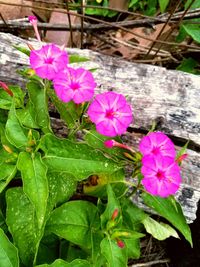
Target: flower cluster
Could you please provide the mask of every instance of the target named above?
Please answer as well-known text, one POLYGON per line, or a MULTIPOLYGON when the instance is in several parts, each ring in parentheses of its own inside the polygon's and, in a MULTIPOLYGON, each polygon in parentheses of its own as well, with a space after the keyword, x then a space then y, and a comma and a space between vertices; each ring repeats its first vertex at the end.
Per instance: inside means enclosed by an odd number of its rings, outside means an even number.
MULTIPOLYGON (((79 104, 89 101, 93 98, 96 84, 92 73, 85 69, 81 68, 74 69, 74 68, 68 66, 69 62, 69 58, 67 52, 52 44, 47 44, 36 50, 32 50, 30 54, 30 64, 32 68, 38 76, 44 79, 52 80, 55 91, 59 99, 64 102, 74 101, 74 103, 79 104)), ((132 120, 132 113, 131 108, 123 95, 113 92, 107 92, 96 96, 95 100, 90 104, 88 111, 88 115, 93 123, 95 123, 97 131, 101 134, 112 137, 120 135, 125 132, 132 120)), ((38 36, 37 23, 37 19, 32 16, 29 19, 34 27, 37 36, 38 36)), ((36 38, 40 41, 39 37, 36 38)))
POLYGON ((175 159, 176 153, 173 142, 164 134, 160 132, 152 132, 143 138, 140 142, 139 149, 143 156, 142 161, 142 165, 141 172, 145 178, 142 179, 142 183, 146 190, 153 195, 157 195, 163 197, 167 197, 170 195, 175 194, 179 187, 181 182, 180 168, 177 163, 175 159))
MULTIPOLYGON (((92 100, 96 84, 93 76, 91 72, 83 68, 76 68, 69 67, 69 57, 66 51, 53 44, 47 44, 36 50, 33 49, 30 54, 30 63, 32 68, 40 78, 51 80, 56 94, 61 101, 66 103, 73 100, 75 104, 80 104, 92 100)), ((143 156, 141 172, 143 175, 142 183, 147 191, 154 195, 165 197, 175 193, 178 189, 181 181, 180 170, 178 164, 175 160, 176 153, 173 142, 164 134, 160 132, 154 132, 149 134, 140 141, 139 149, 143 156)), ((90 119, 96 126, 96 130, 101 134, 109 137, 113 137, 125 133, 128 127, 133 120, 131 107, 127 102, 124 96, 115 92, 106 92, 96 95, 94 100, 90 103, 87 113, 90 119)), ((103 144, 108 148, 115 146, 131 150, 126 145, 120 144, 114 140, 108 140, 103 144)), ((38 40, 40 40, 39 34, 37 28, 37 21, 35 17, 31 17, 29 21, 33 24, 38 40)))

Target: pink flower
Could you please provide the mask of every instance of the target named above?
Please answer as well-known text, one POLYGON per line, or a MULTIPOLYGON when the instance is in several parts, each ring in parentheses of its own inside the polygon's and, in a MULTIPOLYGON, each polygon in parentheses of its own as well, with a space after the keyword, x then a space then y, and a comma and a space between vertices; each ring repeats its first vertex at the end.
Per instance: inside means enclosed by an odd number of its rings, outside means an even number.
POLYGON ((160 132, 151 132, 151 133, 141 139, 143 140, 140 141, 139 148, 140 152, 144 155, 142 156, 149 155, 157 155, 168 156, 174 158, 175 158, 176 153, 174 145, 172 141, 164 134, 160 132))
POLYGON ((172 157, 147 155, 143 157, 142 162, 143 165, 141 169, 141 173, 143 174, 144 178, 142 179, 142 183, 147 191, 153 195, 156 195, 162 197, 167 197, 170 195, 175 194, 179 187, 181 182, 180 168, 177 163, 176 163, 172 157))
POLYGON ((96 97, 89 107, 88 114, 92 122, 96 124, 96 130, 101 134, 106 136, 113 137, 125 133, 129 125, 133 120, 131 108, 123 95, 113 92, 108 92, 97 95, 96 97))
POLYGON ((95 80, 94 79, 92 73, 82 68, 75 69, 71 68, 66 68, 65 70, 57 75, 53 81, 54 88, 57 95, 63 102, 68 102, 72 100, 77 104, 82 103, 86 101, 88 101, 93 97, 94 93, 94 89, 96 86, 95 80))
POLYGON ((48 44, 43 46, 41 46, 43 47, 37 50, 32 50, 30 54, 30 60, 31 68, 35 70, 36 74, 42 78, 52 80, 57 74, 57 73, 65 68, 69 62, 68 56, 67 52, 64 51, 60 49, 60 48, 53 44, 48 44))

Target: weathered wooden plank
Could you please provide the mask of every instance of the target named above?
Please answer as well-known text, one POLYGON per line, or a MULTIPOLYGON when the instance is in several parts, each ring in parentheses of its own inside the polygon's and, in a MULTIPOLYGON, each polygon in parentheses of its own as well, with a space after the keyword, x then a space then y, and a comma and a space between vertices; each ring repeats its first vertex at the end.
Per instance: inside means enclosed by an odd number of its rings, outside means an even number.
MULTIPOLYGON (((131 125, 133 133, 129 133, 124 137, 128 143, 137 145, 142 135, 143 131, 147 131, 151 126, 153 121, 157 121, 157 129, 166 132, 178 145, 183 144, 188 140, 191 140, 190 150, 188 148, 188 157, 183 164, 182 169, 183 183, 181 188, 176 196, 183 205, 184 212, 190 222, 194 220, 197 207, 197 203, 200 197, 200 100, 200 77, 185 73, 154 66, 141 64, 137 64, 99 54, 88 50, 68 49, 68 53, 75 53, 90 58, 90 62, 83 64, 86 68, 90 69, 97 68, 97 70, 94 74, 98 85, 97 92, 102 92, 106 90, 114 90, 127 96, 133 108, 134 116, 134 123, 131 125)), ((28 65, 28 58, 20 52, 16 51, 13 45, 17 45, 26 46, 26 41, 9 34, 0 33, 0 80, 10 83, 21 83, 23 86, 23 79, 16 74, 16 70, 28 65)), ((34 39, 31 43, 36 47, 40 46, 34 39)), ((62 134, 63 130, 56 126, 59 133, 62 134)))

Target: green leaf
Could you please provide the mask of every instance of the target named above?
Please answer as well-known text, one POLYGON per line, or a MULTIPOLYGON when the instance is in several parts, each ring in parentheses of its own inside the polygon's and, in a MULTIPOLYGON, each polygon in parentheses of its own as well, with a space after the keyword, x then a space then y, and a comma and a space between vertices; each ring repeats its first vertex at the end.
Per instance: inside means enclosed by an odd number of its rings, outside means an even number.
POLYGON ((57 259, 57 260, 53 262, 53 263, 49 265, 47 264, 38 265, 35 267, 92 267, 90 263, 88 261, 80 259, 77 259, 69 263, 68 263, 65 261, 61 259, 57 259))
POLYGON ((187 9, 192 2, 193 1, 193 3, 190 8, 191 9, 193 9, 200 8, 200 0, 194 0, 196 1, 191 0, 188 0, 185 4, 185 9, 187 9))
POLYGON ((45 233, 40 242, 38 250, 37 257, 36 261, 38 265, 41 264, 45 263, 49 264, 53 262, 59 257, 65 259, 62 257, 61 250, 61 243, 62 241, 55 235, 53 234, 45 235, 45 233))
POLYGON ((84 248, 91 249, 91 236, 98 230, 100 225, 100 221, 97 209, 95 205, 89 202, 85 201, 72 201, 64 204, 58 208, 53 211, 47 223, 46 227, 47 231, 53 232, 55 234, 71 242, 84 248))
POLYGON ((34 120, 41 128, 44 133, 52 132, 51 131, 50 124, 50 120, 48 110, 48 104, 46 96, 46 92, 45 88, 42 87, 40 83, 35 81, 32 81, 27 84, 27 87, 29 95, 30 103, 32 104, 34 111, 34 116, 35 116, 34 120))
POLYGON ((27 146, 28 142, 28 130, 23 127, 17 117, 15 107, 14 101, 13 100, 9 113, 8 118, 5 129, 5 133, 6 137, 11 144, 17 148, 24 148, 27 146))
POLYGON ((161 222, 157 222, 157 221, 148 216, 143 221, 143 223, 147 232, 153 236, 155 238, 159 240, 164 240, 169 237, 172 236, 176 238, 180 238, 179 237, 176 231, 169 225, 161 222))
POLYGON ((76 104, 72 101, 71 101, 67 103, 61 102, 58 98, 55 92, 52 88, 47 88, 47 93, 60 115, 61 119, 65 122, 69 129, 75 128, 74 127, 79 119, 76 108, 76 104))
POLYGON ((129 3, 129 8, 133 7, 139 0, 130 0, 129 3))
POLYGON ((25 193, 28 197, 34 206, 38 222, 38 226, 40 230, 41 229, 44 223, 45 216, 48 196, 48 183, 46 175, 47 171, 47 168, 43 162, 40 153, 31 154, 26 152, 21 152, 19 155, 18 161, 17 163, 17 167, 21 172, 23 183, 23 188, 25 193))
POLYGON ((6 222, 8 226, 9 230, 12 235, 15 245, 18 249, 20 257, 22 261, 25 266, 32 266, 36 256, 40 239, 40 234, 38 230, 35 215, 35 211, 34 207, 31 203, 27 197, 23 192, 22 188, 13 188, 8 190, 7 190, 6 194, 7 210, 6 214, 7 216, 6 222))
POLYGON ((121 212, 121 208, 120 204, 113 191, 111 185, 108 184, 107 186, 107 190, 108 200, 105 211, 104 212, 101 216, 101 228, 104 229, 108 228, 109 227, 109 223, 113 223, 112 216, 114 211, 117 210, 118 214, 114 221, 115 222, 113 226, 117 226, 121 225, 122 219, 121 212))
POLYGON ((127 250, 128 258, 131 259, 136 259, 140 258, 140 239, 125 239, 124 241, 126 248, 127 246, 127 250))
POLYGON ((4 233, 2 229, 0 227, 0 241, 1 239, 0 246, 0 266, 3 267, 19 267, 19 263, 18 254, 17 248, 12 244, 4 233))
MULTIPOLYGON (((200 29, 200 24, 192 24, 186 23, 188 24, 184 23, 186 24, 182 24, 183 29, 185 30, 187 34, 191 36, 193 39, 194 40, 199 43, 200 43, 200 33, 199 35, 200 29)), ((195 21, 199 22, 200 21, 199 19, 195 21)))
POLYGON ((159 0, 159 4, 161 12, 162 13, 164 13, 170 1, 168 0, 159 0))
POLYGON ((106 174, 110 174, 122 169, 120 166, 113 161, 104 157, 101 152, 93 149, 87 145, 82 143, 74 143, 68 140, 64 139, 60 139, 52 135, 48 134, 41 139, 39 147, 45 152, 44 161, 48 167, 49 171, 64 172, 68 173, 74 176, 76 180, 80 181, 87 178, 91 175, 106 174))
POLYGON ((25 93, 20 86, 14 85, 10 85, 9 88, 13 93, 14 97, 15 105, 16 108, 19 108, 24 106, 24 101, 25 93))
POLYGON ((28 56, 30 56, 30 50, 24 47, 19 46, 17 45, 12 46, 17 49, 19 51, 27 55, 28 56))
POLYGON ((73 55, 69 55, 69 60, 70 64, 75 63, 85 62, 90 61, 90 59, 86 57, 81 56, 77 54, 71 54, 73 55))
POLYGON ((66 267, 92 267, 92 266, 87 260, 77 259, 69 263, 68 264, 66 267))
POLYGON ((0 177, 0 193, 4 190, 11 180, 14 178, 17 171, 17 169, 15 165, 8 164, 3 162, 0 162, 0 170, 1 168, 0 177))
POLYGON ((49 187, 49 200, 51 203, 52 208, 53 208, 57 205, 63 204, 65 202, 73 195, 76 190, 76 187, 77 183, 72 175, 69 174, 64 172, 48 172, 47 175, 49 187))
POLYGON ((74 261, 76 259, 87 259, 89 255, 88 256, 88 251, 84 250, 78 246, 62 238, 60 246, 61 250, 60 257, 68 261, 69 262, 74 261))
POLYGON ((35 119, 35 111, 33 106, 29 99, 28 100, 25 108, 21 109, 17 109, 16 112, 18 118, 22 125, 28 128, 34 128, 39 129, 40 127, 37 123, 35 119))
POLYGON ((122 248, 118 247, 116 241, 112 240, 111 239, 107 237, 108 238, 104 238, 101 243, 101 251, 103 255, 104 255, 106 259, 108 264, 106 265, 109 267, 123 267, 127 266, 127 262, 128 258, 127 255, 127 251, 126 247, 122 248))
POLYGON ((122 208, 123 224, 126 227, 131 230, 138 231, 142 230, 143 227, 142 222, 148 216, 143 210, 139 208, 129 199, 123 198, 121 201, 122 208))
POLYGON ((12 102, 12 97, 6 92, 0 88, 0 108, 3 109, 9 110, 11 106, 12 102))
POLYGON ((190 57, 191 58, 184 58, 181 63, 176 69, 179 70, 189 73, 196 74, 200 74, 200 71, 194 68, 198 67, 199 63, 197 61, 190 57))
POLYGON ((116 161, 119 160, 119 157, 122 158, 122 153, 124 150, 117 147, 113 147, 112 149, 107 148, 104 146, 104 142, 107 140, 109 140, 111 139, 107 137, 100 134, 94 129, 93 129, 89 131, 88 130, 84 137, 84 139, 88 145, 96 149, 100 150, 104 153, 112 156, 116 161), (118 155, 118 159, 117 157, 118 155))
POLYGON ((186 239, 191 245, 192 247, 192 241, 191 232, 189 227, 183 214, 180 204, 178 202, 177 203, 173 197, 164 198, 153 196, 147 193, 142 193, 142 197, 146 205, 147 205, 153 209, 160 215, 165 218, 175 227, 181 232, 186 239))

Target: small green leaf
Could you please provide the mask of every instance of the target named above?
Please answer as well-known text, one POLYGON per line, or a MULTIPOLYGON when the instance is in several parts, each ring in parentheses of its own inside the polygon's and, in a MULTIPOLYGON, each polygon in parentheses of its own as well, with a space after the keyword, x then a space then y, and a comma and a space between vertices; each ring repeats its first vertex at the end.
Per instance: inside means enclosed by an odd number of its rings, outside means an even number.
POLYGON ((13 100, 9 113, 8 118, 5 129, 5 133, 6 137, 11 144, 17 148, 24 148, 26 147, 28 143, 28 139, 27 134, 28 136, 28 130, 23 127, 17 117, 15 107, 14 101, 13 100))
POLYGON ((19 252, 20 258, 25 266, 32 266, 36 256, 41 235, 38 230, 37 225, 35 218, 35 211, 33 206, 27 197, 23 192, 22 188, 14 188, 7 190, 6 195, 7 208, 6 215, 7 215, 6 220, 9 230, 12 235, 14 242, 15 246, 17 247, 19 252))
POLYGON ((61 259, 57 259, 57 260, 53 262, 53 263, 49 265, 47 264, 38 265, 35 267, 92 267, 90 263, 88 261, 80 259, 77 259, 69 263, 68 263, 65 261, 61 259))
POLYGON ((172 196, 167 198, 164 198, 153 196, 147 193, 142 193, 142 197, 146 205, 147 205, 153 209, 160 215, 165 218, 183 234, 186 239, 191 245, 192 247, 192 241, 191 232, 189 227, 183 214, 180 204, 177 202, 175 200, 172 196))
POLYGON ((77 54, 73 54, 69 56, 69 60, 70 64, 75 63, 85 62, 90 61, 90 59, 86 57, 81 56, 77 54))
POLYGON ((186 58, 184 59, 183 59, 181 63, 176 69, 179 70, 189 73, 196 74, 200 74, 200 71, 197 69, 195 68, 198 67, 199 64, 195 59, 191 58, 186 58))
POLYGON ((17 248, 12 244, 4 233, 2 229, 0 227, 0 241, 1 239, 0 246, 0 266, 3 267, 19 267, 19 263, 18 254, 17 248))
POLYGON ((22 125, 28 128, 32 128, 39 129, 40 127, 37 123, 35 119, 35 110, 30 100, 28 100, 25 108, 21 109, 17 109, 16 112, 17 116, 19 120, 22 125))
POLYGON ((46 90, 42 87, 40 83, 35 81, 32 81, 27 84, 27 88, 28 90, 30 103, 31 103, 34 110, 34 116, 35 116, 34 120, 40 127, 44 133, 48 133, 51 132, 50 123, 50 121, 48 109, 48 104, 46 94, 46 90))
POLYGON ((0 88, 0 108, 3 109, 9 110, 11 106, 12 102, 12 97, 6 92, 0 88))
MULTIPOLYGON (((200 33, 199 35, 200 29, 200 25, 198 24, 192 24, 186 23, 188 24, 184 23, 186 24, 182 24, 182 26, 188 35, 190 35, 193 39, 194 40, 199 43, 200 43, 200 33)), ((200 19, 195 20, 198 22, 200 21, 200 19)))
POLYGON ((2 162, 0 162, 0 170, 1 168, 0 177, 0 193, 4 190, 11 180, 14 178, 17 171, 17 169, 15 165, 9 164, 2 162))
POLYGON ((116 241, 112 240, 111 239, 107 237, 108 238, 104 238, 101 243, 101 251, 103 255, 104 255, 106 259, 108 264, 106 265, 109 267, 123 267, 127 266, 127 259, 128 261, 127 253, 127 249, 126 247, 122 248, 118 247, 116 241))
POLYGON ((64 204, 52 212, 50 217, 48 221, 47 220, 46 230, 51 232, 71 242, 84 248, 91 249, 91 236, 98 230, 100 225, 100 221, 97 209, 95 205, 89 202, 85 201, 72 201, 64 204))
POLYGON ((161 222, 157 222, 157 221, 148 216, 143 221, 143 223, 147 232, 153 236, 155 238, 159 240, 164 240, 169 237, 172 236, 176 238, 180 238, 179 237, 176 231, 169 225, 161 222))
POLYGON ((86 260, 81 259, 77 259, 69 263, 68 264, 66 267, 92 267, 92 265, 86 260))
POLYGON ((125 239, 124 241, 126 248, 127 246, 127 250, 128 258, 131 259, 136 259, 140 258, 140 239, 125 239))
POLYGON ((133 7, 139 0, 130 0, 129 3, 129 8, 133 7))
POLYGON ((17 45, 12 46, 17 49, 19 51, 27 55, 28 56, 30 56, 30 50, 24 47, 19 46, 17 45))
POLYGON ((185 9, 187 9, 191 3, 192 3, 192 4, 190 8, 191 9, 193 9, 200 8, 200 0, 194 0, 196 1, 191 0, 187 0, 187 2, 185 4, 185 9))
POLYGON ((159 4, 161 12, 162 13, 164 13, 170 1, 171 0, 159 0, 159 4))
POLYGON ((123 198, 121 201, 122 208, 123 224, 126 227, 131 230, 138 231, 142 230, 142 221, 148 216, 143 210, 139 208, 129 199, 123 198))
POLYGON ((108 200, 105 211, 104 212, 101 216, 101 228, 103 229, 107 229, 105 228, 109 227, 109 222, 113 223, 114 222, 116 223, 112 226, 120 226, 122 222, 121 209, 120 203, 119 202, 114 193, 110 184, 107 185, 107 190, 108 200), (113 220, 112 221, 112 216, 115 210, 116 212, 117 210, 117 215, 115 219, 113 220))
POLYGON ((23 188, 25 193, 33 204, 35 208, 38 224, 39 229, 41 229, 43 225, 45 217, 48 195, 48 183, 46 175, 47 171, 47 167, 45 165, 42 161, 40 153, 31 154, 26 152, 21 152, 19 155, 18 161, 17 163, 17 167, 21 172, 23 183, 23 188))
POLYGON ((47 93, 49 97, 59 113, 62 120, 65 122, 69 129, 75 128, 74 127, 79 119, 76 108, 76 104, 72 101, 71 101, 67 103, 61 102, 58 98, 55 92, 52 88, 47 88, 47 93))

